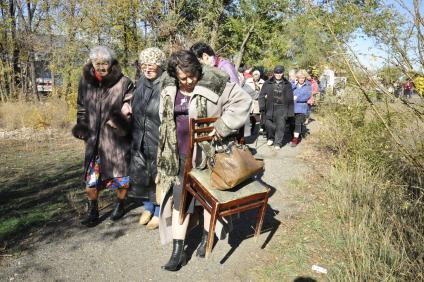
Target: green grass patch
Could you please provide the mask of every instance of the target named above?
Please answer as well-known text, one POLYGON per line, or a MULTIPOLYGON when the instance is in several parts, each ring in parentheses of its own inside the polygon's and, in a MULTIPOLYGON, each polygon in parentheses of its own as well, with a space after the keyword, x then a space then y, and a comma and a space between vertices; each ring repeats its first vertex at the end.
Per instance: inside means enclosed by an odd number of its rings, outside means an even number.
POLYGON ((68 219, 77 216, 83 205, 84 195, 82 177, 82 167, 83 143, 76 140, 67 133, 59 132, 54 135, 41 135, 33 139, 20 138, 0 140, 0 160, 3 165, 0 169, 0 240, 9 248, 19 246, 19 242, 33 232, 52 221, 60 219, 68 219))
POLYGON ((296 191, 294 197, 297 202, 302 203, 302 212, 293 217, 283 221, 277 236, 269 249, 271 261, 266 264, 266 266, 254 270, 259 272, 258 276, 260 280, 271 281, 292 281, 299 277, 315 279, 319 281, 327 278, 331 275, 340 259, 339 245, 344 243, 341 237, 336 237, 331 231, 334 227, 337 217, 329 211, 322 191, 315 185, 311 185, 311 180, 298 180, 291 181, 290 189, 296 191), (317 273, 311 270, 313 265, 318 265, 325 268, 330 272, 326 275, 317 273))
POLYGON ((19 233, 33 228, 38 227, 44 223, 49 221, 59 214, 66 207, 66 203, 56 203, 51 205, 35 207, 31 209, 27 210, 22 214, 18 214, 7 218, 2 218, 0 225, 0 238, 6 238, 13 234, 19 233))

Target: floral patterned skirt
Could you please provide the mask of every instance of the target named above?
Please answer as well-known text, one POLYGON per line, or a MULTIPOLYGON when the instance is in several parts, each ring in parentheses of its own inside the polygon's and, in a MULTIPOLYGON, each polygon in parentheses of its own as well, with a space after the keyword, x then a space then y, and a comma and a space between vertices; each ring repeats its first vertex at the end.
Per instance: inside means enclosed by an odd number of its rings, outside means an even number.
POLYGON ((129 176, 114 177, 109 179, 103 180, 101 178, 101 161, 98 155, 92 160, 91 160, 85 177, 86 181, 86 188, 105 188, 113 190, 118 189, 129 189, 129 176))

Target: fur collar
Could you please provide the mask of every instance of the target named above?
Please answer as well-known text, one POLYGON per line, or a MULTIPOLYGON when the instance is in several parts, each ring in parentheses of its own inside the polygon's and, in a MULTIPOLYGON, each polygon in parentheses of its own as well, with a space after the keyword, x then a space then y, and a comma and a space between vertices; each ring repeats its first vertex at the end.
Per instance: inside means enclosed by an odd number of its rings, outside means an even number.
MULTIPOLYGON (((104 88, 109 88, 116 84, 119 81, 123 75, 120 67, 118 62, 114 61, 113 63, 112 61, 111 69, 108 75, 105 76, 102 81, 101 86, 104 88)), ((94 86, 99 87, 100 85, 94 75, 94 69, 92 64, 91 62, 83 66, 83 76, 86 81, 90 84, 94 86)))

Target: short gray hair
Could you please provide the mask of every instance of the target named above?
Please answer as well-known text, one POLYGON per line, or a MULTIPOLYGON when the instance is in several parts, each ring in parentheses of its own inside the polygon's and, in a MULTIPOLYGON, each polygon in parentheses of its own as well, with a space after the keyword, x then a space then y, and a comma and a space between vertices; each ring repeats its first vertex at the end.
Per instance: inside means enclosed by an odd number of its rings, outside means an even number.
POLYGON ((97 59, 104 59, 111 63, 115 60, 116 60, 116 56, 114 51, 109 48, 105 46, 96 46, 90 50, 89 57, 91 62, 92 62, 97 59))
POLYGON ((295 69, 291 69, 290 71, 289 69, 288 75, 291 76, 296 76, 297 70, 295 69))
POLYGON ((301 76, 306 78, 308 75, 307 71, 305 69, 301 69, 297 72, 296 76, 298 77, 301 76))

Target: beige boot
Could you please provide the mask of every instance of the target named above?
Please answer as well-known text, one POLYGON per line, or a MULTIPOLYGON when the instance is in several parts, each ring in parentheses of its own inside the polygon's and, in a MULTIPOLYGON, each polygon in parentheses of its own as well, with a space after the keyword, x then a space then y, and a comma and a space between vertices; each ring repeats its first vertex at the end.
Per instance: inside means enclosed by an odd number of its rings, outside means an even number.
POLYGON ((141 216, 139 222, 140 225, 146 225, 150 220, 152 216, 152 213, 149 211, 144 211, 141 216))
POLYGON ((148 223, 146 228, 150 230, 153 230, 158 228, 159 226, 159 217, 155 216, 153 216, 151 220, 148 223))

